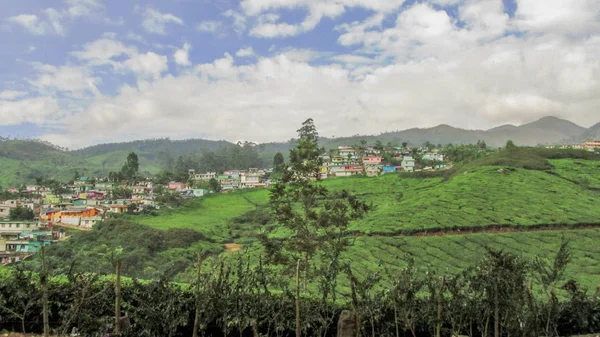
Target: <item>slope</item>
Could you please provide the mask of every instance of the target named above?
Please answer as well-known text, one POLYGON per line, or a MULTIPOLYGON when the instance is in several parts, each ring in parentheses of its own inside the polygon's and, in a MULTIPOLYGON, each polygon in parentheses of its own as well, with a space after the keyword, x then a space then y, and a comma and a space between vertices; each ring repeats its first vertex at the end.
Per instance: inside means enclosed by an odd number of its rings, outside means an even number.
POLYGON ((5 187, 15 187, 21 184, 33 183, 36 178, 57 179, 64 181, 72 178, 76 171, 83 175, 96 175, 102 172, 94 165, 88 162, 84 159, 63 151, 47 144, 31 140, 5 140, 0 142, 0 180, 0 184, 5 187))
MULTIPOLYGON (((482 162, 461 168, 452 178, 445 180, 440 177, 428 178, 400 178, 396 175, 386 175, 375 178, 359 177, 330 179, 323 182, 325 186, 333 190, 345 189, 351 191, 367 202, 373 204, 374 208, 363 220, 353 223, 350 229, 357 234, 372 235, 393 235, 420 231, 495 225, 516 226, 550 225, 588 223, 600 223, 600 208, 596 207, 600 197, 592 188, 600 176, 600 170, 593 170, 600 161, 577 159, 553 159, 556 170, 528 170, 512 162, 513 169, 502 161, 495 162, 493 157, 482 162), (593 185, 581 185, 578 180, 585 176, 593 185), (590 168, 583 171, 581 165, 590 168), (490 162, 496 165, 487 166, 490 162)), ((208 236, 218 236, 218 240, 225 242, 235 239, 231 231, 238 228, 234 220, 248 212, 260 208, 268 203, 268 190, 252 190, 211 196, 191 201, 185 207, 166 212, 160 216, 138 218, 141 222, 160 229, 179 227, 196 229, 208 236)), ((493 156, 501 159, 510 155, 500 153, 493 156)), ((250 230, 254 224, 248 223, 245 229, 250 230)), ((286 236, 285 232, 280 232, 276 235, 286 236)), ((512 154, 517 157, 523 153, 512 154)))

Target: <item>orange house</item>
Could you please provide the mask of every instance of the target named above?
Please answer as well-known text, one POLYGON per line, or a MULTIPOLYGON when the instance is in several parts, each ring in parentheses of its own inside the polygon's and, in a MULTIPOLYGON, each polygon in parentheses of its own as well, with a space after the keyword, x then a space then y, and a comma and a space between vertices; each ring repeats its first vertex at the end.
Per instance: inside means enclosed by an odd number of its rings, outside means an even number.
POLYGON ((43 221, 47 221, 56 223, 61 222, 61 219, 66 218, 86 218, 95 216, 100 215, 101 211, 96 208, 89 208, 73 208, 62 210, 50 210, 43 212, 40 218, 43 221))

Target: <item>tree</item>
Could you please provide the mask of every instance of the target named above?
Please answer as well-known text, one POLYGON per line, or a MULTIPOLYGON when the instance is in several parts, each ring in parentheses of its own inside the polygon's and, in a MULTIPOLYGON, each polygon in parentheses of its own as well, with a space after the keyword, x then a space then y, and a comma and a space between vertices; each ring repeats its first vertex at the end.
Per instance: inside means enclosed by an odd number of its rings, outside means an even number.
POLYGON ((405 150, 407 148, 408 144, 407 142, 402 142, 402 146, 405 150))
POLYGON ((297 147, 291 150, 289 163, 283 165, 282 178, 271 188, 270 206, 273 211, 275 220, 280 224, 292 231, 292 237, 284 241, 273 241, 268 239, 268 234, 262 237, 268 256, 272 261, 285 264, 289 267, 295 267, 296 277, 296 336, 301 336, 300 305, 300 272, 304 273, 305 286, 311 258, 318 256, 325 261, 337 261, 342 253, 350 244, 347 233, 347 226, 351 220, 363 217, 370 208, 345 190, 335 193, 330 192, 321 184, 320 171, 322 164, 321 151, 318 146, 318 134, 312 119, 307 119, 297 131, 299 136, 297 147))
POLYGON ((275 172, 280 172, 282 167, 285 162, 285 160, 281 152, 277 152, 274 157, 273 160, 273 168, 275 172))
POLYGON ((478 140, 477 143, 478 148, 483 151, 486 151, 487 147, 487 146, 486 142, 482 140, 478 140))
POLYGON ((139 171, 139 164, 138 157, 135 152, 132 152, 128 154, 126 161, 121 170, 121 174, 126 178, 128 179, 132 179, 136 177, 139 171))
POLYGON ((20 206, 18 206, 9 210, 9 218, 13 221, 31 221, 35 219, 35 216, 34 212, 30 209, 26 207, 20 206))
POLYGON ((211 178, 209 181, 209 190, 216 193, 217 191, 218 193, 221 189, 221 186, 218 180, 214 178, 211 178))
POLYGON ((506 149, 513 149, 517 147, 513 141, 512 140, 508 140, 505 146, 506 149))

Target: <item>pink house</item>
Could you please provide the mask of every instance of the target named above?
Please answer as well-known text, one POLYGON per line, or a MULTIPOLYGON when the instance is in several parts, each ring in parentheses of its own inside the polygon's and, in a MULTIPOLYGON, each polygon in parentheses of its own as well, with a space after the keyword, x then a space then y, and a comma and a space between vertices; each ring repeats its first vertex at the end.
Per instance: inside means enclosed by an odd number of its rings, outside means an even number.
POLYGON ((187 189, 187 185, 185 183, 179 182, 170 182, 167 187, 170 190, 182 190, 187 189))
POLYGON ((364 164, 370 164, 377 165, 381 163, 382 162, 382 158, 379 156, 369 156, 367 157, 363 157, 363 159, 362 159, 364 164))

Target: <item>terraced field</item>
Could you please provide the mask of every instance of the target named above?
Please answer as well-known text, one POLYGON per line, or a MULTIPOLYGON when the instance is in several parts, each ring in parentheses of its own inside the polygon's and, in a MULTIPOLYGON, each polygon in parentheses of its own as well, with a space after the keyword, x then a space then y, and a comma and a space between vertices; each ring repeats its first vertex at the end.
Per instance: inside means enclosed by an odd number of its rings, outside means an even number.
MULTIPOLYGON (((363 275, 387 268, 392 270, 405 267, 407 256, 413 256, 418 267, 454 272, 472 265, 483 255, 486 247, 502 249, 520 254, 526 257, 553 258, 563 236, 570 240, 573 253, 567 276, 575 279, 589 289, 595 289, 600 283, 600 248, 596 245, 600 240, 600 192, 595 188, 600 185, 600 161, 572 159, 550 160, 555 168, 551 171, 497 166, 468 167, 447 180, 440 178, 400 178, 394 174, 376 178, 356 177, 325 180, 323 184, 331 190, 347 189, 373 205, 373 210, 363 219, 351 224, 350 229, 355 236, 355 244, 347 253, 347 258, 352 260, 356 272, 363 275), (583 224, 587 224, 589 229, 576 229, 583 224), (473 233, 482 228, 486 228, 485 232, 473 233), (494 225, 503 226, 499 232, 494 225)), ((217 242, 243 244, 242 252, 225 252, 224 254, 247 254, 261 249, 255 238, 261 226, 249 220, 251 212, 268 212, 263 206, 268 204, 269 192, 265 190, 251 190, 211 196, 191 201, 181 208, 162 212, 159 216, 137 218, 140 222, 159 229, 182 227, 198 230, 217 242)), ((278 228, 271 234, 282 239, 290 235, 284 229, 278 228)))
POLYGON ((600 239, 600 229, 590 229, 586 230, 542 231, 507 233, 456 235, 414 237, 361 237, 356 239, 353 247, 348 251, 347 256, 355 265, 355 269, 362 274, 378 271, 381 261, 391 270, 405 268, 408 255, 413 258, 417 267, 426 268, 432 268, 440 272, 455 272, 473 265, 485 252, 485 247, 509 251, 532 259, 538 257, 544 259, 553 259, 563 236, 570 241, 570 245, 572 252, 572 263, 567 267, 566 278, 573 278, 592 291, 600 285, 600 248, 597 244, 600 239))

